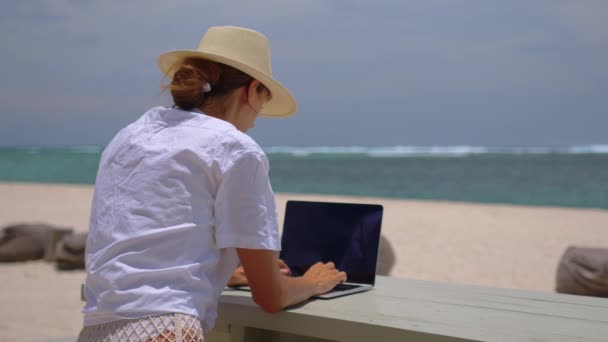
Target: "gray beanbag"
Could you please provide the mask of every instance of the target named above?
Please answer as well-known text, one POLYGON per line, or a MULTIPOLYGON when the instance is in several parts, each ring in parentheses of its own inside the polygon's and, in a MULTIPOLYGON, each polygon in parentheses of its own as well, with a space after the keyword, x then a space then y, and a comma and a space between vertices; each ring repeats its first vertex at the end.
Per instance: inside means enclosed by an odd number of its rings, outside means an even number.
POLYGON ((50 261, 53 260, 56 242, 61 239, 64 235, 71 233, 71 229, 64 228, 43 224, 19 224, 5 227, 0 235, 0 262, 14 262, 40 259, 44 258, 50 261))
POLYGON ((556 278, 556 291, 561 293, 601 297, 608 297, 608 248, 598 248, 576 247, 571 246, 566 250, 561 259, 558 268, 556 278))
POLYGON ((385 236, 381 236, 379 244, 379 250, 378 255, 377 268, 376 273, 379 275, 384 275, 388 276, 391 272, 396 260, 395 253, 393 248, 391 244, 385 236))
POLYGON ((80 234, 71 234, 64 237, 57 245, 55 256, 57 269, 66 270, 85 269, 85 250, 87 235, 85 232, 80 234))

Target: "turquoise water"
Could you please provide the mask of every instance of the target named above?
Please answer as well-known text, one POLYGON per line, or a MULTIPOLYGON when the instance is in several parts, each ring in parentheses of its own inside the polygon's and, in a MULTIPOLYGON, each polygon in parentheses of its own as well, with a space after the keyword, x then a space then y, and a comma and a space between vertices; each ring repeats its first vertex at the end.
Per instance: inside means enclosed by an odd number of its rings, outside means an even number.
MULTIPOLYGON (((492 203, 602 208, 608 210, 608 154, 604 147, 559 149, 555 150, 534 148, 520 149, 496 149, 461 147, 435 148, 415 148, 405 147, 375 148, 352 147, 348 148, 267 148, 271 169, 271 182, 276 192, 332 194, 492 203)), ((10 148, 0 149, 0 181, 14 181, 93 184, 100 155, 100 149, 95 147, 70 149, 10 148)))

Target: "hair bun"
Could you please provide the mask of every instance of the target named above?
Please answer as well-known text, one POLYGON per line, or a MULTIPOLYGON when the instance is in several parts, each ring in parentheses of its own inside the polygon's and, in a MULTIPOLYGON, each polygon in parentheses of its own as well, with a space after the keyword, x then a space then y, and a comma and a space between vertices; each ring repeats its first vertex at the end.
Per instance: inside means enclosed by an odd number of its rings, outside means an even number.
POLYGON ((205 97, 205 93, 202 87, 209 82, 208 81, 203 73, 192 65, 186 65, 181 65, 175 73, 171 83, 170 88, 175 104, 182 109, 189 110, 196 108, 202 103, 205 97))

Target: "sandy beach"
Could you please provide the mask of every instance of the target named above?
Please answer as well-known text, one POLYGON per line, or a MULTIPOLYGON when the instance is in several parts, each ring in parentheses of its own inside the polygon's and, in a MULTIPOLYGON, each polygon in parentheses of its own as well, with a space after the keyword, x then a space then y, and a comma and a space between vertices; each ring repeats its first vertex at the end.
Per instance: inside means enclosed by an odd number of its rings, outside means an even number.
MULTIPOLYGON (((396 259, 390 275, 399 278, 409 278, 497 287, 505 287, 541 291, 553 291, 556 265, 561 255, 568 245, 608 247, 608 210, 535 207, 527 207, 371 198, 309 195, 277 194, 277 200, 282 218, 286 200, 291 199, 375 203, 384 205, 383 236, 388 240, 396 259)), ((57 272, 52 264, 38 261, 26 263, 1 264, 0 319, 0 341, 38 341, 58 339, 77 335, 83 321, 81 316, 80 285, 84 279, 84 271, 57 272)), ((91 199, 93 190, 92 186, 13 183, 0 183, 0 227, 10 224, 40 222, 69 227, 82 232, 87 230, 91 199)))

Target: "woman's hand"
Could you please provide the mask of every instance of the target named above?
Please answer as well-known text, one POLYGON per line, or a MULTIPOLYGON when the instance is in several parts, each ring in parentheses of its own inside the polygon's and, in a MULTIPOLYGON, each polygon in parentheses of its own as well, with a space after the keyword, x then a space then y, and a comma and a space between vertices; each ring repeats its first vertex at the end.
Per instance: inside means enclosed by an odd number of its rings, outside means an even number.
POLYGON ((346 280, 346 274, 335 269, 335 265, 331 263, 318 263, 314 265, 301 277, 282 276, 281 273, 290 275, 289 268, 282 261, 278 260, 275 251, 237 248, 237 252, 244 269, 247 273, 247 281, 251 287, 252 297, 255 303, 268 313, 275 313, 282 309, 302 302, 315 295, 327 292, 339 283, 346 280))
MULTIPOLYGON (((242 266, 236 268, 228 282, 227 286, 237 286, 248 285, 247 277, 242 266)), ((280 273, 287 276, 291 275, 291 271, 286 263, 282 260, 278 258, 278 265, 280 273)))
POLYGON ((292 275, 291 274, 291 271, 287 264, 281 259, 278 259, 278 263, 279 269, 281 274, 288 276, 292 275))
POLYGON ((318 262, 309 268, 302 277, 312 284, 315 294, 316 295, 325 293, 331 290, 339 283, 346 281, 347 277, 345 272, 337 270, 333 262, 324 263, 318 262))
POLYGON ((248 283, 246 276, 246 275, 242 266, 240 266, 236 268, 227 284, 227 286, 238 286, 247 285, 248 283))

